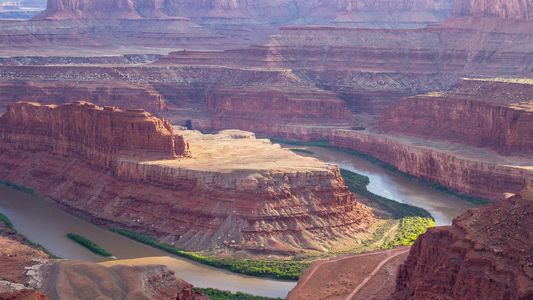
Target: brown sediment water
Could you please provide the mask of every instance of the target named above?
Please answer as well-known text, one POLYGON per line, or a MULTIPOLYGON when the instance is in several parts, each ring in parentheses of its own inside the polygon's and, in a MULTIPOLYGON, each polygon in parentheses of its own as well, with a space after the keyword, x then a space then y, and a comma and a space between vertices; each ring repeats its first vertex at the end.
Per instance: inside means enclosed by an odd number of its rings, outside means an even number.
POLYGON ((15 228, 31 240, 42 245, 54 254, 64 258, 69 259, 111 264, 165 264, 176 271, 176 276, 198 287, 211 287, 234 292, 239 291, 256 295, 284 298, 291 289, 295 286, 296 282, 274 280, 236 274, 220 269, 200 264, 134 241, 118 234, 106 230, 82 219, 69 214, 53 204, 41 199, 4 186, 0 186, 0 213, 4 214, 12 221, 15 228), (84 236, 113 254, 119 260, 114 260, 96 255, 67 237, 68 231, 84 236))
MULTIPOLYGON (((203 287, 212 287, 235 292, 239 291, 252 294, 273 297, 284 297, 295 286, 295 282, 279 281, 234 274, 227 271, 203 265, 175 256, 108 231, 82 219, 71 215, 45 200, 0 185, 0 211, 11 219, 16 229, 33 241, 42 245, 55 254, 63 258, 94 262, 102 262, 107 265, 118 264, 165 264, 176 271, 177 276, 196 286, 203 287), (91 240, 116 256, 119 260, 112 260, 98 256, 66 237, 67 232, 79 234, 91 240)), ((406 178, 395 172, 384 169, 365 160, 349 154, 332 149, 317 147, 299 147, 315 152, 311 154, 297 153, 304 156, 311 156, 330 163, 337 164, 342 168, 370 177, 369 190, 376 194, 401 202, 425 208, 434 216, 437 225, 451 225, 451 220, 475 205, 445 194, 415 181, 406 178)), ((295 148, 295 146, 282 144, 283 147, 295 148)))
POLYGON ((404 177, 398 173, 390 170, 387 170, 361 158, 334 149, 319 147, 303 147, 286 144, 280 144, 285 148, 299 148, 312 151, 315 154, 309 154, 298 152, 298 155, 314 157, 329 163, 336 164, 343 168, 369 177, 370 181, 367 189, 371 192, 384 197, 404 203, 424 208, 430 212, 435 219, 436 226, 451 225, 453 219, 463 213, 470 208, 478 206, 449 195, 432 188, 425 186, 421 183, 404 177))

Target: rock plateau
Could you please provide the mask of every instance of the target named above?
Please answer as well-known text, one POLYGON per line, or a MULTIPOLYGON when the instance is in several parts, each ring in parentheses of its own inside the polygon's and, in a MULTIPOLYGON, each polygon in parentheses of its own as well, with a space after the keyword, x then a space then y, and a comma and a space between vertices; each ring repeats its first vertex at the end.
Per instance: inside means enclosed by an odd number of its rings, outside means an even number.
POLYGON ((0 178, 35 190, 71 213, 84 216, 100 225, 124 228, 162 238, 167 242, 181 248, 212 253, 233 252, 243 250, 252 253, 293 253, 308 249, 323 250, 366 229, 376 221, 370 209, 358 203, 345 185, 337 166, 297 155, 265 140, 256 140, 254 134, 238 131, 228 131, 215 135, 203 135, 197 132, 185 131, 175 134, 168 122, 154 117, 142 110, 120 110, 110 107, 101 108, 89 103, 77 102, 73 104, 43 106, 31 103, 16 103, 9 105, 5 114, 0 119, 1 150, 0 178))

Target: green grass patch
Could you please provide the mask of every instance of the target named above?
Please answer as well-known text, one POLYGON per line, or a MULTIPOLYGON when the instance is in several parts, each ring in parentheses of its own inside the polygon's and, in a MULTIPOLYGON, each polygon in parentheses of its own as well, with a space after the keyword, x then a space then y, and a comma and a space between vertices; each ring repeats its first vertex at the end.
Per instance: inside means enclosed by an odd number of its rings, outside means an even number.
POLYGON ((396 246, 407 245, 412 245, 419 235, 426 232, 427 228, 435 226, 434 220, 429 218, 413 217, 407 217, 400 220, 400 227, 397 233, 394 238, 389 242, 384 244, 381 248, 391 248, 396 246))
POLYGON ((96 244, 88 239, 82 236, 72 233, 67 233, 67 237, 75 241, 88 249, 92 252, 98 255, 106 257, 110 257, 113 256, 112 254, 96 244))
POLYGON ((266 277, 287 280, 297 280, 304 269, 310 265, 310 263, 290 261, 247 260, 226 259, 222 259, 185 251, 164 243, 161 243, 150 237, 132 232, 127 230, 114 228, 109 228, 109 230, 120 234, 142 243, 149 245, 175 255, 179 256, 204 264, 238 273, 261 277, 266 277))
POLYGON ((9 187, 13 189, 18 190, 24 193, 34 196, 39 196, 39 194, 33 190, 28 188, 23 187, 16 184, 1 180, 0 179, 0 184, 5 185, 3 186, 9 187))
POLYGON ((27 244, 42 251, 48 255, 55 259, 63 259, 53 254, 41 245, 34 242, 28 239, 28 238, 17 231, 8 217, 0 213, 0 222, 4 222, 10 229, 16 232, 20 236, 24 239, 27 244))
POLYGON ((274 298, 261 296, 257 296, 245 293, 239 292, 235 293, 235 294, 229 291, 225 291, 217 289, 211 288, 192 288, 197 291, 202 291, 206 295, 212 300, 283 300, 280 298, 274 298))
POLYGON ((294 148, 290 148, 290 151, 296 152, 300 152, 309 154, 313 154, 315 153, 309 150, 303 149, 294 148))
POLYGON ((383 168, 397 173, 406 178, 417 181, 426 186, 440 191, 449 195, 474 204, 481 205, 488 204, 489 202, 481 198, 462 194, 454 191, 437 183, 430 182, 399 170, 395 167, 385 162, 370 155, 359 152, 355 150, 343 148, 335 146, 331 146, 329 140, 323 140, 312 142, 305 142, 287 141, 276 139, 269 139, 274 143, 282 143, 301 146, 314 146, 330 148, 356 156, 366 160, 383 168))

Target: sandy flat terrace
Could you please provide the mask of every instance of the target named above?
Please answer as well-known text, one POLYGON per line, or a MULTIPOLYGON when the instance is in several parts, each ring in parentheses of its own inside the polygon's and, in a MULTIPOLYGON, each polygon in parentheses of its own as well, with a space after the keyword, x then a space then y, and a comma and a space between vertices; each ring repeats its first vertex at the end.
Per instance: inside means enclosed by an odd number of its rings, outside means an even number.
POLYGON ((177 168, 217 172, 230 172, 238 170, 245 171, 257 171, 261 170, 283 172, 305 172, 322 171, 326 172, 332 169, 331 165, 314 158, 305 157, 298 155, 287 149, 283 149, 277 144, 273 144, 267 139, 255 139, 255 135, 249 132, 237 130, 226 130, 214 135, 206 134, 202 134, 196 131, 178 131, 177 133, 184 135, 186 140, 189 144, 193 158, 170 160, 162 160, 141 162, 144 164, 151 164, 162 165, 177 168))
POLYGON ((370 135, 388 139, 400 143, 400 144, 420 149, 434 151, 452 156, 465 161, 485 163, 493 164, 497 166, 505 166, 530 170, 533 170, 533 159, 514 156, 504 156, 499 154, 495 151, 488 149, 462 145, 461 144, 442 141, 438 141, 412 137, 374 133, 367 130, 368 131, 357 131, 358 134, 370 135))

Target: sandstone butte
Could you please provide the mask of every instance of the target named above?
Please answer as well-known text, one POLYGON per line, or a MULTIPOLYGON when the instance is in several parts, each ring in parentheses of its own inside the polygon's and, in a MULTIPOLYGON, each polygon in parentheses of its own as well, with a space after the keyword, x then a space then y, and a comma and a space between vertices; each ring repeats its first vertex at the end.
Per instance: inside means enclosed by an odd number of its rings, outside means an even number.
POLYGON ((9 105, 6 112, 0 119, 0 175, 2 179, 33 189, 67 211, 85 217, 101 226, 123 228, 158 237, 179 248, 216 254, 241 252, 254 255, 262 253, 292 254, 308 249, 325 250, 342 242, 365 230, 377 220, 370 209, 359 203, 345 185, 337 166, 297 155, 266 140, 256 140, 252 133, 237 131, 226 131, 216 135, 203 135, 198 132, 184 131, 177 135, 167 121, 156 118, 140 109, 122 111, 112 107, 101 108, 86 102, 58 105, 41 105, 33 103, 18 102, 9 105))
POLYGON ((2 279, 0 283, 0 299, 7 300, 39 300, 62 299, 97 299, 101 297, 128 299, 132 297, 136 299, 209 300, 209 298, 201 293, 193 291, 191 285, 182 280, 175 277, 174 271, 163 265, 121 266, 105 267, 94 263, 65 260, 54 260, 42 251, 28 244, 25 238, 7 226, 4 222, 0 222, 0 275, 2 279))
POLYGON ((533 250, 532 246, 533 220, 533 193, 530 185, 516 195, 508 194, 507 199, 499 203, 486 205, 480 208, 470 209, 454 220, 451 226, 429 228, 427 232, 419 236, 412 247, 406 261, 398 270, 395 299, 533 299, 533 250))
POLYGON ((303 272, 296 287, 289 293, 287 299, 347 299, 360 300, 367 299, 384 300, 447 299, 451 300, 478 299, 509 299, 524 300, 533 298, 533 249, 532 245, 533 221, 533 185, 527 185, 517 194, 506 194, 501 202, 471 209, 454 219, 452 225, 429 228, 426 233, 420 235, 412 246, 337 257, 328 261, 317 261, 303 272))

